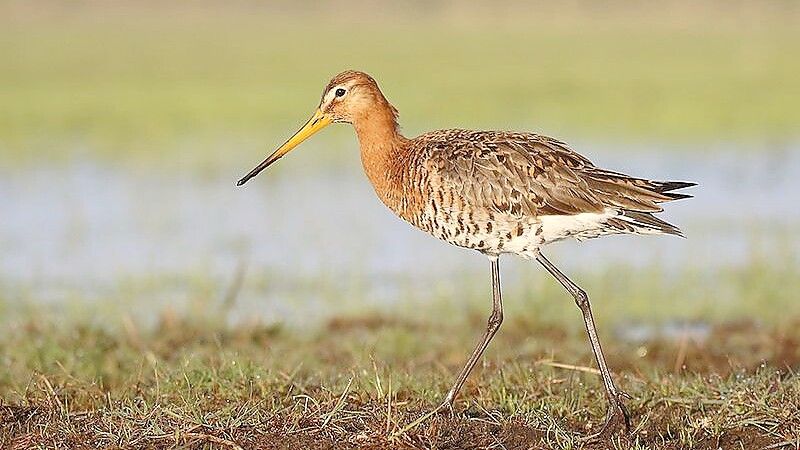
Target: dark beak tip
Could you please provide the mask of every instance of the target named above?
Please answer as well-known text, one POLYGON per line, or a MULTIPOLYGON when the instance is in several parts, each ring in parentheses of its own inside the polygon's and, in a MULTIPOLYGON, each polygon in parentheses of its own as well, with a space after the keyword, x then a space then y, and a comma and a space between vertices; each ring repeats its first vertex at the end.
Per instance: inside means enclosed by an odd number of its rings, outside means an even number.
POLYGON ((247 180, 243 178, 237 181, 236 186, 241 186, 245 184, 247 180))

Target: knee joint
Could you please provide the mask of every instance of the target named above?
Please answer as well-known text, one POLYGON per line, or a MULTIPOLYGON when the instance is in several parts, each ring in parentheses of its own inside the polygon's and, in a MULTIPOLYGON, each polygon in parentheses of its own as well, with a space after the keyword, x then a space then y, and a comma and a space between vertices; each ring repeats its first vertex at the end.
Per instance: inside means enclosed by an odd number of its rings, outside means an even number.
POLYGON ((578 307, 582 309, 589 305, 589 297, 587 293, 582 289, 578 289, 574 294, 575 301, 578 307))
POLYGON ((496 312, 496 311, 492 313, 487 322, 487 328, 491 330, 497 330, 500 326, 503 320, 503 316, 502 312, 496 312))

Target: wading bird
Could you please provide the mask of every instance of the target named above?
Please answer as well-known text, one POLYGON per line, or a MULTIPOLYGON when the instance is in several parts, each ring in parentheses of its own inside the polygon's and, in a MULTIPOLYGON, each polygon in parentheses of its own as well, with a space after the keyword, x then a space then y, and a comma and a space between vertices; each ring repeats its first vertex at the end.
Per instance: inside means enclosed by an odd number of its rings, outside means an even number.
POLYGON ((502 254, 513 254, 538 261, 573 297, 581 311, 592 350, 601 374, 609 404, 604 422, 597 435, 615 429, 621 421, 629 429, 630 419, 622 397, 627 396, 616 387, 603 355, 593 319, 588 295, 545 257, 540 250, 547 244, 573 236, 579 240, 614 234, 681 234, 680 229, 652 215, 662 211, 660 203, 691 197, 674 191, 694 185, 686 182, 647 180, 600 168, 558 140, 534 133, 453 129, 432 131, 411 139, 402 136, 398 127, 398 112, 385 97, 372 77, 362 72, 346 71, 334 77, 325 88, 317 110, 303 127, 237 183, 241 186, 305 140, 331 123, 351 123, 356 130, 363 167, 379 199, 398 216, 420 229, 453 245, 476 250, 489 258, 491 267, 492 307, 486 330, 439 408, 451 408, 460 389, 500 326, 503 319, 500 285, 499 258, 502 254))

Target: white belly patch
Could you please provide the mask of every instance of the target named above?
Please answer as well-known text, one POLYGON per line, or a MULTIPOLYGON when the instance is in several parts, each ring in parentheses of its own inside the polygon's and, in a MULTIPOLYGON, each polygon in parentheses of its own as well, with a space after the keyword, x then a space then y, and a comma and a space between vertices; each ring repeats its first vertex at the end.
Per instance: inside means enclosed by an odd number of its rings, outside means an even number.
POLYGON ((582 213, 574 215, 543 216, 539 217, 541 225, 540 237, 545 245, 546 244, 570 237, 574 237, 579 240, 587 239, 597 237, 604 234, 608 234, 609 230, 604 225, 607 220, 618 215, 618 212, 614 210, 607 210, 602 213, 582 213))

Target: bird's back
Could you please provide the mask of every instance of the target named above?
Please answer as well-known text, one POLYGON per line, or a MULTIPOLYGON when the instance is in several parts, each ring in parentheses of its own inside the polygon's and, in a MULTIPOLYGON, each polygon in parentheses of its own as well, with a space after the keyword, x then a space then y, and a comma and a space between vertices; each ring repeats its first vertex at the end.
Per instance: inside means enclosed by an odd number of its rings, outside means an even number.
POLYGON ((414 207, 400 210, 387 203, 406 220, 439 238, 456 245, 475 249, 488 254, 513 253, 531 257, 541 245, 572 236, 580 239, 618 233, 663 234, 681 234, 678 228, 652 215, 663 210, 658 204, 690 196, 672 191, 693 185, 692 183, 652 181, 599 168, 558 140, 531 133, 450 129, 426 133, 406 142, 407 150, 396 163, 401 170, 398 176, 404 197, 415 197, 414 207))

